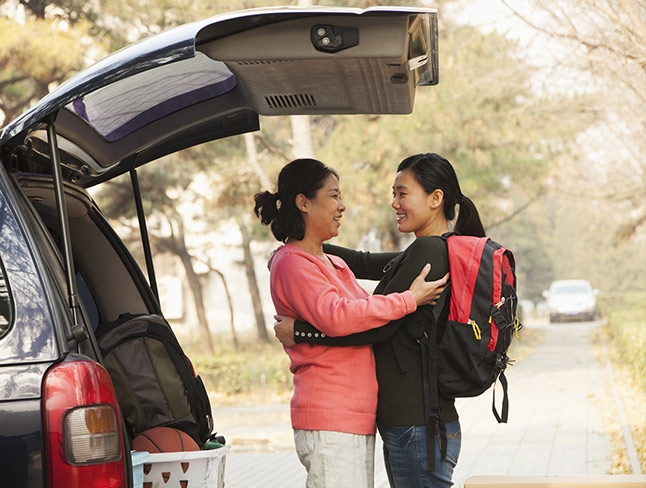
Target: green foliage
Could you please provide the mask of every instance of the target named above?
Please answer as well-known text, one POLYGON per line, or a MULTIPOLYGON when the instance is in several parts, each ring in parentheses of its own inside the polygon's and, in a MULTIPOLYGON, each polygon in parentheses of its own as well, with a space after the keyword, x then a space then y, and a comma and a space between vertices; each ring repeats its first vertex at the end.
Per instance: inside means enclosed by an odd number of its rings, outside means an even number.
MULTIPOLYGON (((526 236, 530 224, 522 225, 518 222, 528 214, 521 210, 541 196, 561 153, 565 151, 569 142, 590 118, 586 97, 544 96, 532 88, 531 71, 524 61, 516 56, 517 46, 515 42, 496 34, 483 34, 473 27, 448 24, 440 25, 440 82, 438 86, 419 88, 414 113, 407 116, 349 116, 317 119, 315 123, 317 138, 317 152, 322 160, 339 170, 344 198, 347 204, 346 219, 339 242, 354 247, 367 233, 376 231, 384 248, 398 247, 398 241, 393 232, 393 214, 390 208, 391 185, 397 164, 406 156, 420 152, 437 152, 448 158, 455 166, 463 191, 475 201, 489 234, 515 237, 512 228, 520 225, 524 229, 520 236, 526 236)), ((520 248, 521 257, 525 251, 540 256, 544 242, 526 240, 520 248)))
POLYGON ((87 33, 90 25, 81 24, 75 29, 68 29, 60 23, 46 20, 31 19, 24 25, 12 19, 0 17, 0 81, 0 106, 8 122, 19 115, 26 107, 48 93, 50 85, 60 83, 84 66, 87 49, 87 33))
POLYGON ((518 293, 522 299, 531 300, 536 303, 543 300, 542 293, 556 277, 553 266, 552 237, 546 230, 549 226, 544 214, 542 206, 535 204, 529 206, 520 217, 509 223, 497 227, 490 233, 491 237, 513 250, 516 259, 517 271, 518 293))
POLYGON ((580 166, 577 170, 571 167, 562 168, 553 186, 545 195, 547 202, 544 206, 548 225, 541 228, 549 237, 550 262, 553 266, 554 279, 573 278, 579 277, 590 281, 594 287, 611 294, 620 293, 642 292, 646 291, 646 261, 644 257, 645 242, 643 236, 621 241, 615 239, 615 228, 631 210, 627 206, 617 205, 599 194, 599 181, 594 175, 594 166, 588 163, 580 166))

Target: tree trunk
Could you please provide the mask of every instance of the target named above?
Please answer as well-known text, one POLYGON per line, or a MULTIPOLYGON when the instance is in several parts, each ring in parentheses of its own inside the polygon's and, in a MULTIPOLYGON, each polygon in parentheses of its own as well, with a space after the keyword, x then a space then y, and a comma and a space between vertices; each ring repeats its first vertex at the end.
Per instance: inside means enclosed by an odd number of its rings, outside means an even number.
POLYGON ((184 267, 189 285, 194 298, 194 303, 197 316, 203 352, 206 354, 212 354, 214 350, 211 336, 207 320, 203 297, 203 287, 192 265, 191 259, 188 253, 183 253, 179 256, 184 267))
POLYGON ((205 354, 212 354, 214 350, 206 314, 203 295, 203 287, 197 274, 194 269, 192 259, 186 247, 185 236, 183 225, 180 221, 176 221, 177 234, 172 237, 175 243, 175 252, 179 257, 185 270, 188 282, 194 301, 197 316, 202 348, 205 354))
POLYGON ((272 184, 264 171, 259 164, 257 154, 254 136, 254 134, 250 133, 245 133, 244 137, 247 154, 248 161, 260 180, 262 188, 266 190, 270 190, 272 188, 272 184))
POLYGON ((244 256, 244 266, 253 307, 258 336, 259 339, 266 342, 270 341, 266 326, 264 315, 262 308, 262 302, 254 266, 254 262, 251 250, 251 242, 249 234, 245 224, 242 218, 238 216, 236 220, 240 229, 242 237, 242 245, 244 256))
POLYGON ((315 156, 312 142, 310 118, 308 115, 290 117, 292 128, 292 143, 293 153, 296 158, 314 158, 315 156))
POLYGON ((209 268, 219 276, 222 282, 229 307, 230 319, 230 327, 232 335, 232 340, 236 351, 239 347, 239 345, 235 328, 234 311, 231 297, 227 283, 223 273, 216 269, 209 268))

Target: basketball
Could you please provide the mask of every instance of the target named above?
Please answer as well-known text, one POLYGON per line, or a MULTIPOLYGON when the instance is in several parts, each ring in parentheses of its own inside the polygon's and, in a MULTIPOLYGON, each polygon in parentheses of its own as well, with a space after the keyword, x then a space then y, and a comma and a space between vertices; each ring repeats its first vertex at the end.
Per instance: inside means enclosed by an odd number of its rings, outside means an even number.
POLYGON ((152 453, 190 451, 198 451, 200 448, 190 435, 180 430, 169 427, 156 427, 145 431, 134 438, 133 443, 133 449, 136 451, 146 451, 152 453))

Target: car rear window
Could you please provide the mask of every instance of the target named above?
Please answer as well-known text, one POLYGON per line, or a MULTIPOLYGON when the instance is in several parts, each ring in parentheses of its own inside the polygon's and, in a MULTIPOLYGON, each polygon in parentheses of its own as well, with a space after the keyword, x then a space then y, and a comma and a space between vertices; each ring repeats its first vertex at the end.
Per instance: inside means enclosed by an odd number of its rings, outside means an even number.
POLYGON ((567 284, 555 286, 554 291, 555 293, 564 294, 568 294, 585 293, 590 291, 591 287, 583 283, 579 284, 567 284))
POLYGON ((195 57, 172 63, 134 75, 98 90, 67 105, 66 108, 84 119, 107 141, 114 142, 156 120, 194 104, 222 95, 236 87, 236 77, 224 63, 212 60, 202 53, 197 52, 195 57), (160 77, 164 82, 160 83, 160 77))
POLYGON ((52 279, 47 279, 48 287, 43 279, 48 273, 42 266, 44 262, 38 248, 42 242, 34 231, 27 240, 24 231, 28 229, 35 231, 39 228, 37 223, 30 220, 25 213, 19 222, 13 212, 17 209, 26 209, 21 199, 15 200, 9 205, 8 198, 16 193, 5 193, 4 178, 0 174, 0 284, 0 328, 1 332, 0 345, 0 366, 29 362, 35 363, 53 360, 59 357, 59 351, 56 340, 51 305, 63 306, 63 297, 57 298, 54 292, 52 279))

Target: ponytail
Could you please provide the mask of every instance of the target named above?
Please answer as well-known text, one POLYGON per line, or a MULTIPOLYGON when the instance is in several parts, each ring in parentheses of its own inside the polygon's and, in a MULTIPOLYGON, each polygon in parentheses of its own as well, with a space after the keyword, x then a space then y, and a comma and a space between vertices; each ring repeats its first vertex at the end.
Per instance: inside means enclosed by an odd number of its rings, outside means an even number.
POLYGON ((254 211, 256 215, 261 221, 262 225, 268 225, 275 219, 278 214, 278 205, 277 207, 278 198, 277 194, 266 191, 265 192, 257 193, 254 197, 255 202, 254 211))
MULTIPOLYGON (((287 213, 288 204, 284 210, 281 205, 278 205, 279 200, 278 193, 265 192, 257 193, 254 197, 255 202, 254 211, 256 215, 260 220, 263 225, 270 225, 272 233, 277 240, 284 243, 292 234, 299 235, 298 231, 290 230, 285 224, 289 220, 281 217, 281 213, 287 213)), ((295 218, 302 220, 299 213, 295 218)), ((294 228, 299 227, 295 223, 294 228)))
POLYGON ((481 237, 485 237, 486 235, 485 230, 480 218, 478 210, 472 200, 464 195, 462 195, 459 201, 459 208, 458 217, 455 226, 455 231, 460 234, 481 237))

